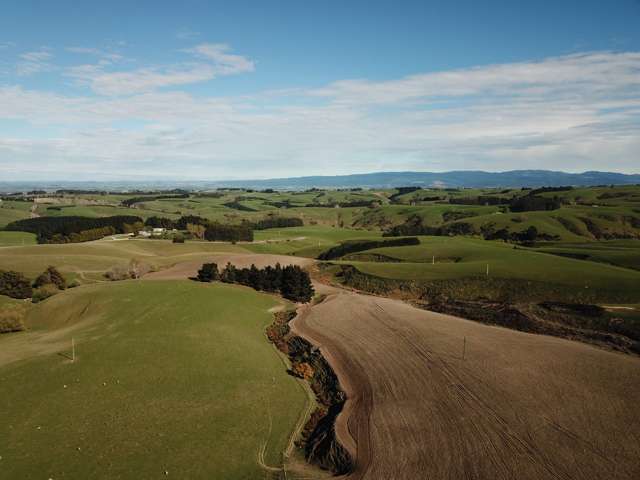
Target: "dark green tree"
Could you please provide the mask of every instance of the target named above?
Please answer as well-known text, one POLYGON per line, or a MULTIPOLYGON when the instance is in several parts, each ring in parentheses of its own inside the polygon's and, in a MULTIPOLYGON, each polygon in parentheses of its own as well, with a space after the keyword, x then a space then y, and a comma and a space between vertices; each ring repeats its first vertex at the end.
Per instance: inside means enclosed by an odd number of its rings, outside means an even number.
POLYGON ((202 282, 210 282, 219 280, 220 276, 218 270, 217 264, 213 263, 206 263, 202 265, 202 267, 197 274, 197 279, 202 282))
POLYGON ((33 292, 31 282, 22 274, 18 272, 0 270, 0 295, 5 295, 14 298, 23 299, 31 297, 33 292))
POLYGON ((235 266, 228 262, 221 274, 221 281, 227 283, 236 283, 236 270, 235 266))

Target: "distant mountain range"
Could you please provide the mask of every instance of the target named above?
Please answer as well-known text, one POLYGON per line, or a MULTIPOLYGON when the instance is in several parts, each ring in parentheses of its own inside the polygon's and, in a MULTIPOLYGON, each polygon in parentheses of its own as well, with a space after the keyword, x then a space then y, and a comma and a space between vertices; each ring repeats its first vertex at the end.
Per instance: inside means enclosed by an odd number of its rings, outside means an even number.
POLYGON ((571 185, 575 186, 640 184, 640 174, 627 174, 593 171, 581 173, 571 173, 541 170, 515 170, 504 172, 467 171, 454 171, 437 173, 431 172, 386 172, 333 176, 316 176, 247 181, 237 181, 219 182, 219 185, 254 188, 303 189, 314 187, 325 188, 365 187, 378 188, 389 188, 403 186, 442 187, 531 187, 571 185))
POLYGON ((432 172, 382 172, 363 174, 328 176, 315 176, 253 180, 203 181, 172 181, 168 180, 148 181, 102 181, 8 182, 0 182, 0 192, 10 192, 36 190, 77 189, 89 189, 119 191, 138 189, 167 189, 178 188, 198 190, 227 187, 240 187, 258 189, 301 190, 311 188, 346 188, 351 187, 374 188, 389 188, 405 186, 437 187, 441 188, 506 187, 532 187, 572 185, 577 186, 640 184, 640 174, 627 174, 608 172, 591 171, 580 173, 571 173, 543 170, 515 170, 502 172, 468 171, 432 172))

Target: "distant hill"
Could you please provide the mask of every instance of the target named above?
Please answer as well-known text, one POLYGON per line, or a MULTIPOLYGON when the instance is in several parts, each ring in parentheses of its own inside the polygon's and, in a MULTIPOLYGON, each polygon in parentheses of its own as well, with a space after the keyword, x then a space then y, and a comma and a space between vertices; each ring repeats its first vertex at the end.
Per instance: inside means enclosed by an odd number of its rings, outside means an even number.
POLYGON ((504 172, 464 171, 454 171, 437 173, 431 172, 386 172, 333 176, 316 176, 259 180, 215 182, 216 185, 255 188, 302 189, 314 187, 324 188, 364 187, 385 188, 404 186, 443 187, 534 187, 572 185, 576 186, 640 184, 640 174, 626 174, 593 171, 581 173, 571 173, 542 170, 516 170, 504 172))
POLYGON ((502 172, 468 171, 432 172, 384 172, 331 176, 315 176, 250 180, 190 181, 181 180, 131 181, 74 181, 36 182, 23 181, 19 182, 0 182, 0 192, 65 189, 88 189, 117 191, 139 189, 170 189, 174 188, 193 189, 204 189, 226 187, 241 187, 259 189, 267 188, 301 190, 315 187, 320 188, 345 188, 349 187, 390 188, 402 186, 439 187, 532 187, 572 185, 577 186, 640 184, 640 174, 623 174, 619 173, 591 171, 580 173, 571 173, 543 170, 515 170, 502 172))

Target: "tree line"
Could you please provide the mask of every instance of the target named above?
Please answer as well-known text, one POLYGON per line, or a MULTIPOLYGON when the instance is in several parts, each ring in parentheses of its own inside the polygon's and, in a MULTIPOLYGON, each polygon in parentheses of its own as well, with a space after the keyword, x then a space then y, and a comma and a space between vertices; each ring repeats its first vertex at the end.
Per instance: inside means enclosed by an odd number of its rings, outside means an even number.
POLYGON ((308 273, 298 266, 290 265, 283 267, 278 263, 274 267, 268 266, 261 269, 252 264, 250 268, 238 268, 230 263, 220 272, 216 263, 205 263, 198 272, 197 279, 204 282, 220 281, 226 283, 245 285, 259 291, 263 291, 280 293, 285 298, 297 302, 307 303, 313 298, 314 290, 308 273))
POLYGON ((319 254, 317 259, 324 260, 330 260, 342 257, 342 256, 367 250, 376 248, 415 245, 419 245, 420 243, 419 239, 415 237, 407 237, 388 240, 364 240, 346 241, 319 254))
POLYGON ((189 193, 179 193, 177 194, 160 195, 148 196, 132 197, 121 201, 122 206, 130 207, 137 203, 145 202, 149 202, 157 200, 168 199, 174 199, 189 198, 189 193))
POLYGON ((116 216, 97 218, 74 216, 63 216, 59 217, 42 217, 18 220, 8 224, 4 229, 10 231, 23 231, 36 234, 38 243, 75 243, 98 239, 108 235, 133 232, 142 227, 143 223, 141 218, 136 216, 116 216))
POLYGON ((168 218, 155 216, 147 218, 145 225, 152 228, 160 228, 186 230, 193 230, 192 226, 197 225, 205 228, 202 237, 207 240, 214 241, 253 241, 253 230, 263 230, 271 228, 276 228, 299 227, 305 224, 299 217, 289 217, 271 216, 252 222, 246 220, 236 225, 224 224, 201 217, 192 215, 187 215, 175 220, 168 218))

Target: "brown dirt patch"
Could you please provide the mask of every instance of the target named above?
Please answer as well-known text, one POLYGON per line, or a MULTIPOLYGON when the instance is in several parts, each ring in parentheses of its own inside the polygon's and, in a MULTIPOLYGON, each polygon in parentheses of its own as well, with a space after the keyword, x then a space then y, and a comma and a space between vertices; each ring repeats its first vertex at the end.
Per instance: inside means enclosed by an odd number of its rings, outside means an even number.
POLYGON ((335 426, 339 438, 356 460, 356 469, 349 478, 366 479, 536 479, 547 478, 578 479, 640 479, 640 415, 634 400, 640 397, 640 359, 557 338, 523 333, 417 309, 395 300, 344 292, 330 295, 323 303, 305 308, 291 324, 294 332, 317 344, 335 371, 349 399, 335 426), (466 356, 462 359, 463 340, 466 336, 466 356))

